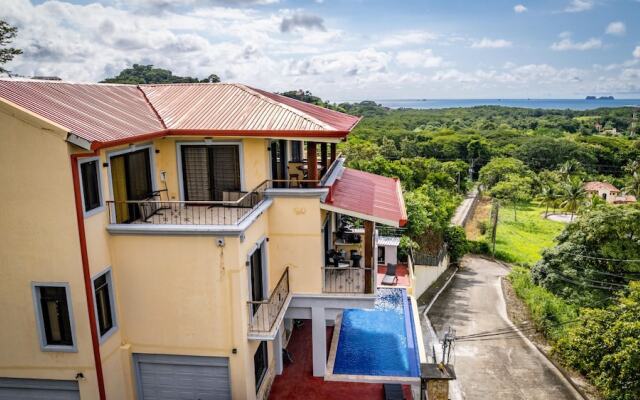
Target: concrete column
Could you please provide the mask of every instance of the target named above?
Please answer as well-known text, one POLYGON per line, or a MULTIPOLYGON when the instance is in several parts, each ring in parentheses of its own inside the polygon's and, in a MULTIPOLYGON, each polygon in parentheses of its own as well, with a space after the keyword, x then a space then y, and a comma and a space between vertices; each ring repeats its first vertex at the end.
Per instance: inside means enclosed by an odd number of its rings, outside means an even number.
POLYGON ((283 370, 283 356, 282 358, 283 332, 284 328, 281 326, 276 335, 274 342, 274 347, 275 375, 281 375, 283 370))
MULTIPOLYGON (((318 171, 317 148, 317 142, 307 142, 307 152, 308 180, 313 181, 318 181, 318 171)), ((313 182, 308 184, 312 187, 316 187, 317 183, 313 182)))
POLYGON ((330 163, 332 163, 336 160, 337 156, 337 144, 335 143, 331 143, 330 148, 330 163))
POLYGON ((313 376, 318 377, 324 377, 326 369, 326 362, 327 358, 326 349, 327 344, 326 341, 326 333, 325 310, 323 307, 312 307, 312 341, 313 363, 313 376))
POLYGON ((325 175, 329 166, 327 161, 328 159, 328 148, 327 143, 321 143, 320 147, 321 159, 321 164, 323 168, 320 175, 321 177, 325 175))
POLYGON ((366 269, 365 272, 365 293, 373 293, 373 289, 374 285, 372 280, 377 274, 376 260, 374 260, 374 249, 375 223, 371 221, 364 221, 364 265, 366 269))

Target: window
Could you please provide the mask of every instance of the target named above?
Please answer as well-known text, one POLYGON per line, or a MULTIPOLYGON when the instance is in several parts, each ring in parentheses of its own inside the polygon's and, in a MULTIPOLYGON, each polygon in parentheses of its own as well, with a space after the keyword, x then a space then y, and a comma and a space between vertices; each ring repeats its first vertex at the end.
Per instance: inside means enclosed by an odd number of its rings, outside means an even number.
POLYGON ((107 334, 115 330, 115 312, 113 290, 111 278, 111 271, 109 270, 95 278, 93 282, 96 313, 96 317, 100 335, 104 340, 107 334))
POLYGON ((256 382, 256 394, 259 389, 266 374, 268 366, 268 357, 267 342, 263 340, 258 347, 254 356, 255 384, 256 382))
POLYGON ((95 158, 85 161, 80 161, 80 170, 84 209, 85 213, 98 209, 102 206, 99 172, 99 160, 95 158))
POLYGON ((46 350, 75 351, 74 340, 74 336, 72 328, 72 317, 70 305, 68 286, 64 285, 34 284, 34 297, 36 308, 37 318, 42 349, 46 350))

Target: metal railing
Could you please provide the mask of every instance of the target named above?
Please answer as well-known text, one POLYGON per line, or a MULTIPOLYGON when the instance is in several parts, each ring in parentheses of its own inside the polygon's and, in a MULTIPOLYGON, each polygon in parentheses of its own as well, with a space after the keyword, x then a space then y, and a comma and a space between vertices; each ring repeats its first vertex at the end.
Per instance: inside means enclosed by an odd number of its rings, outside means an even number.
POLYGON ((223 192, 223 196, 229 200, 211 201, 192 201, 162 200, 161 195, 165 190, 153 192, 145 200, 107 201, 110 223, 114 224, 127 223, 138 223, 184 225, 232 225, 240 223, 250 212, 264 200, 264 192, 269 186, 269 181, 264 181, 250 192, 223 192))
POLYGON ((447 245, 443 244, 435 255, 419 251, 413 252, 413 262, 415 265, 434 266, 438 266, 442 261, 447 254, 447 245))
POLYGON ((248 327, 250 333, 268 333, 272 330, 277 319, 283 307, 290 292, 289 281, 289 268, 287 267, 270 296, 268 300, 252 301, 248 301, 247 304, 250 317, 248 327))
POLYGON ((323 293, 353 294, 369 294, 373 293, 373 280, 375 277, 373 269, 364 267, 339 267, 327 266, 323 268, 324 280, 323 293))

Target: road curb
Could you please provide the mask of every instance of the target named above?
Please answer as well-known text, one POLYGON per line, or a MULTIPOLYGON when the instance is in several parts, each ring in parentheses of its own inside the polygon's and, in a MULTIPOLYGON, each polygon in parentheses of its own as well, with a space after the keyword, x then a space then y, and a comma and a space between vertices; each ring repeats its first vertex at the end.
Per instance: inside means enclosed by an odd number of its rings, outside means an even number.
MULTIPOLYGON (((573 381, 573 380, 565 369, 549 357, 546 352, 529 339, 526 335, 524 335, 521 331, 511 320, 508 315, 507 304, 504 293, 502 282, 503 277, 498 278, 500 288, 499 293, 504 306, 503 309, 504 314, 503 317, 521 338, 533 348, 548 361, 563 378, 565 381, 573 390, 582 400, 591 400, 585 394, 573 381)), ((509 264, 503 263, 499 263, 506 268, 511 269, 509 264)))

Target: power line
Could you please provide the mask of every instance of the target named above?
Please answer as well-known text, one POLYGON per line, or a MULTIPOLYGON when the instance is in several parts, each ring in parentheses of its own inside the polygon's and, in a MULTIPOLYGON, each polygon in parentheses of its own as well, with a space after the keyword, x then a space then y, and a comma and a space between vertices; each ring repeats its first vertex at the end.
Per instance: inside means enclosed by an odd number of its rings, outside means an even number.
POLYGON ((602 257, 598 257, 585 255, 574 253, 566 252, 562 252, 565 254, 573 255, 573 256, 590 259, 600 260, 604 261, 621 262, 636 262, 640 263, 640 259, 618 259, 602 257))

